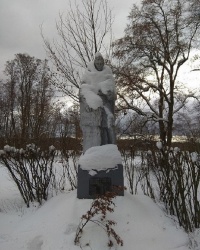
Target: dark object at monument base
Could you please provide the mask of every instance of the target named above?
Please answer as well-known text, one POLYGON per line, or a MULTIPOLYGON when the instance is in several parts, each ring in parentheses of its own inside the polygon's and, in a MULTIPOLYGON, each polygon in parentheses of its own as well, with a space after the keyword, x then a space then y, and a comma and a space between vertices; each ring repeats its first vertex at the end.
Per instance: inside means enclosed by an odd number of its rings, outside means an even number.
POLYGON ((91 196, 100 195, 104 195, 107 191, 111 191, 112 186, 111 182, 111 178, 107 177, 100 178, 96 177, 91 177, 89 180, 89 195, 91 196))
MULTIPOLYGON (((94 176, 89 174, 90 170, 83 170, 79 165, 78 172, 78 183, 77 194, 77 198, 81 199, 85 198, 87 199, 91 199, 95 198, 99 195, 103 195, 108 191, 112 191, 114 186, 115 187, 124 187, 123 168, 124 167, 120 164, 119 163, 116 167, 104 170, 92 170, 96 172, 94 176)), ((124 195, 124 191, 122 190, 116 195, 122 196, 124 195)))

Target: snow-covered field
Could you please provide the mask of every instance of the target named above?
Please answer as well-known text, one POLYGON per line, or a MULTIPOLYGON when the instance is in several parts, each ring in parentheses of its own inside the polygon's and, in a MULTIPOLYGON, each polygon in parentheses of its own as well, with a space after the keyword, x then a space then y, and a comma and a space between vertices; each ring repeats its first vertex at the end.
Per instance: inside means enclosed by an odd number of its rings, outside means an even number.
MULTIPOLYGON (((109 249, 107 245, 108 240, 105 231, 94 223, 90 223, 86 226, 80 242, 80 246, 75 246, 74 241, 76 230, 80 220, 80 217, 88 211, 91 201, 86 199, 80 200, 76 198, 76 191, 63 192, 52 198, 39 207, 35 204, 28 208, 24 204, 15 185, 11 182, 7 173, 6 169, 0 166, 0 250, 20 250, 24 249, 31 250, 62 250, 60 249, 73 250, 77 249, 100 250, 109 249)), ((132 195, 125 191, 125 196, 116 198, 115 202, 116 206, 113 214, 109 214, 109 218, 115 220, 117 224, 114 229, 123 240, 124 244, 123 246, 114 245, 111 249, 133 250, 189 250, 189 239, 187 234, 180 228, 149 198, 143 195, 132 195)))

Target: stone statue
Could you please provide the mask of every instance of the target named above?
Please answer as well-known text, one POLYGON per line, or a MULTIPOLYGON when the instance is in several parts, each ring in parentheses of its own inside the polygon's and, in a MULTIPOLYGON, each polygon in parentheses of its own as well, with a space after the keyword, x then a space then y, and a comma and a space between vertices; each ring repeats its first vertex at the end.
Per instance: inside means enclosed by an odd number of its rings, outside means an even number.
POLYGON ((95 60, 89 63, 85 73, 82 79, 80 90, 80 123, 83 134, 83 152, 90 148, 94 146, 99 146, 109 144, 116 144, 115 132, 115 128, 114 111, 116 95, 115 86, 115 82, 113 76, 112 71, 109 66, 104 64, 104 60, 101 54, 98 51, 95 56, 95 60))

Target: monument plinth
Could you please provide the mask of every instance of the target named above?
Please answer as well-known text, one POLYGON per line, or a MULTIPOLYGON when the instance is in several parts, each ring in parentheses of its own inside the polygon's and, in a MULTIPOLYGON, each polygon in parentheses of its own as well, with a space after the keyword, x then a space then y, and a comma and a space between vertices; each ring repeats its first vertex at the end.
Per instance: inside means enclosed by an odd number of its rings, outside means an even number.
MULTIPOLYGON (((101 54, 98 52, 95 56, 95 60, 89 63, 81 82, 80 93, 80 123, 83 135, 83 154, 80 159, 78 173, 78 185, 77 198, 93 198, 97 195, 103 194, 107 191, 111 191, 113 186, 123 186, 123 169, 121 161, 121 156, 116 146, 115 125, 114 113, 116 96, 115 83, 111 68, 104 64, 104 60, 101 54)), ((123 195, 122 191, 119 195, 123 195)))

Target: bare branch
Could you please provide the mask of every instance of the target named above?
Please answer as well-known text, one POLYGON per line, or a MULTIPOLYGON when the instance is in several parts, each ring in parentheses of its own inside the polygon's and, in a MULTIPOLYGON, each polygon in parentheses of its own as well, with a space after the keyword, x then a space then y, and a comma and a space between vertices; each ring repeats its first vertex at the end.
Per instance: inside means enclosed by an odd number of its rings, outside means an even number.
POLYGON ((70 2, 70 6, 66 16, 63 14, 59 14, 59 18, 56 24, 56 26, 59 38, 56 42, 50 43, 41 31, 47 53, 57 72, 54 74, 55 78, 53 84, 70 98, 76 102, 78 101, 78 90, 80 85, 82 72, 84 68, 86 68, 89 61, 93 60, 96 52, 100 50, 102 54, 106 53, 105 57, 109 59, 111 48, 110 44, 112 43, 111 36, 112 38, 112 25, 113 19, 111 11, 108 6, 107 0, 82 0, 81 4, 70 2))

